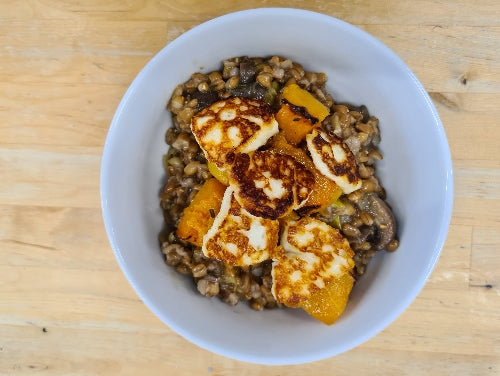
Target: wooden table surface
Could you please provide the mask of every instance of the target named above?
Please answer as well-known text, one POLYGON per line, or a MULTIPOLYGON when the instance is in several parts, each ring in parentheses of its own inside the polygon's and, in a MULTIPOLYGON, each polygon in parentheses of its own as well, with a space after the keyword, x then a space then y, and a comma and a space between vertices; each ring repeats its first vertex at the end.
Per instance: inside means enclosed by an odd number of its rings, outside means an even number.
POLYGON ((497 0, 462 0, 282 1, 112 0, 108 1, 2 0, 0 8, 0 374, 101 375, 355 375, 500 375, 500 6, 497 0), (254 365, 228 359, 198 348, 169 329, 149 311, 133 291, 116 263, 104 230, 99 197, 99 177, 101 156, 106 134, 115 109, 131 81, 152 56, 181 33, 202 22, 232 11, 263 6, 288 6, 314 10, 343 19, 373 34, 397 53, 417 75, 434 101, 444 124, 453 157, 455 185, 453 216, 442 255, 426 286, 409 308, 383 332, 355 349, 330 359, 302 365, 273 367, 254 365))

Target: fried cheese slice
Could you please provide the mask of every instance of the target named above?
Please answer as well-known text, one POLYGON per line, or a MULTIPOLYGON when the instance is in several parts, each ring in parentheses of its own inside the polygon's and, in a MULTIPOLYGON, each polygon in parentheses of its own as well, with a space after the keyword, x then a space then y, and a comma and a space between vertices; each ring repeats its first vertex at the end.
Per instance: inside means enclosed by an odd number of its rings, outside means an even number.
POLYGON ((273 282, 272 292, 276 300, 290 307, 299 307, 301 303, 307 300, 315 292, 325 287, 328 283, 345 274, 351 272, 354 266, 354 253, 350 247, 348 241, 342 236, 338 230, 317 219, 310 217, 304 217, 297 221, 290 221, 285 224, 281 238, 281 245, 278 249, 273 260, 272 273, 273 282))
POLYGON ((206 257, 213 258, 220 260, 227 264, 235 266, 247 266, 259 263, 272 258, 277 245, 279 234, 279 221, 254 216, 240 206, 234 197, 234 188, 228 187, 225 191, 220 210, 215 218, 212 226, 203 238, 202 251, 206 257))
POLYGON ((271 150, 257 151, 250 154, 236 154, 229 178, 230 185, 235 186, 235 196, 240 205, 253 215, 271 219, 275 219, 285 216, 295 209, 302 207, 305 203, 315 182, 314 175, 303 165, 290 156, 277 153, 271 150))
POLYGON ((343 141, 343 140, 335 135, 318 128, 314 130, 306 136, 307 147, 311 155, 311 157, 317 169, 324 175, 336 183, 342 190, 346 194, 350 193, 360 188, 362 184, 361 179, 359 175, 355 157, 347 145, 343 141))
POLYGON ((191 129, 198 143, 202 149, 208 161, 215 163, 220 168, 225 168, 232 163, 232 159, 235 153, 250 153, 266 143, 268 139, 279 131, 278 124, 274 117, 273 111, 265 102, 253 99, 238 97, 232 97, 227 99, 216 102, 197 113, 191 120, 191 129))

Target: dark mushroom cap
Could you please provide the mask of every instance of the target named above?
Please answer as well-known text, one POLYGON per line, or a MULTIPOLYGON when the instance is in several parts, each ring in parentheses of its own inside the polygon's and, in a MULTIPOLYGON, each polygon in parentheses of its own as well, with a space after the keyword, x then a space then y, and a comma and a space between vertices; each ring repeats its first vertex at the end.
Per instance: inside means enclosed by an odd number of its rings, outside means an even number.
POLYGON ((373 249, 378 251, 386 248, 386 246, 396 237, 396 221, 391 209, 376 193, 369 193, 364 196, 359 205, 361 209, 370 213, 374 220, 374 226, 376 227, 377 241, 373 244, 373 249))

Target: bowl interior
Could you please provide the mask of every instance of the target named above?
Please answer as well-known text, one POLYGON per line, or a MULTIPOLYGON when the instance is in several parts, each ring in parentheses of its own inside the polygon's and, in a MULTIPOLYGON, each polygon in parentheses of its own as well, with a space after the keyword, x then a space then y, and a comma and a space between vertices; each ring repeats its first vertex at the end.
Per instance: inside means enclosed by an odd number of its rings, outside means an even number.
POLYGON ((257 9, 227 15, 196 27, 169 44, 142 70, 125 95, 112 122, 104 150, 101 175, 101 194, 104 220, 110 241, 122 270, 144 303, 164 322, 187 339, 211 351, 237 359, 264 364, 291 364, 317 360, 343 352, 365 341, 383 329, 406 308, 422 288, 438 257, 446 235, 451 211, 452 188, 451 161, 445 135, 434 106, 416 78, 395 54, 375 39, 359 29, 336 19, 315 13, 290 9, 257 9), (283 55, 303 64, 306 70, 325 72, 328 76, 327 88, 336 100, 367 105, 371 113, 379 118, 382 140, 380 147, 385 158, 377 164, 377 171, 399 223, 400 248, 392 254, 381 253, 372 260, 366 273, 355 286, 345 313, 334 326, 326 326, 309 318, 300 310, 279 310, 256 312, 243 303, 231 308, 215 299, 206 299, 195 293, 192 283, 164 264, 156 237, 163 225, 158 195, 165 178, 161 157, 167 150, 163 135, 172 122, 164 106, 176 85, 185 81, 193 72, 219 69, 222 59, 239 55, 258 56, 283 55))

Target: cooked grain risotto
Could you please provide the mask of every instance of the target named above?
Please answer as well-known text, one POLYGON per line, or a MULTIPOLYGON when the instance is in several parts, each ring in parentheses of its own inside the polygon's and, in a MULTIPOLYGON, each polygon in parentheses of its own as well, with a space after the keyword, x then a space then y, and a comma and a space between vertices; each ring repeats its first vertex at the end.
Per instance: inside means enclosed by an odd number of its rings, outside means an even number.
MULTIPOLYGON (((342 143, 347 148, 345 152, 353 157, 355 181, 343 179, 349 184, 344 188, 342 179, 334 182, 343 188, 334 200, 326 205, 308 205, 301 202, 290 208, 285 207, 286 214, 273 216, 272 212, 261 210, 269 223, 275 223, 283 232, 283 220, 288 218, 296 221, 305 216, 321 221, 338 230, 353 251, 353 267, 350 272, 356 280, 364 274, 370 259, 379 251, 385 250, 391 252, 398 248, 395 218, 385 200, 385 191, 376 175, 376 162, 383 158, 378 146, 381 138, 378 119, 370 114, 365 106, 338 102, 325 90, 326 74, 305 71, 300 64, 283 57, 235 57, 223 61, 220 70, 206 73, 193 73, 189 80, 176 87, 167 105, 172 115, 173 126, 166 131, 165 140, 170 147, 163 161, 168 179, 159 197, 165 221, 165 229, 160 235, 161 248, 167 265, 192 278, 200 294, 210 297, 217 296, 224 302, 234 306, 241 300, 248 301, 251 307, 258 310, 283 306, 273 295, 273 257, 250 265, 226 263, 215 258, 207 258, 200 244, 179 235, 178 228, 185 211, 207 180, 214 176, 224 182, 219 165, 207 163, 207 153, 200 146, 200 136, 192 131, 197 115, 209 113, 214 103, 233 98, 239 103, 250 100, 266 104, 278 120, 281 132, 272 134, 253 152, 247 152, 253 157, 264 156, 277 144, 280 133, 291 143, 297 155, 307 155, 307 163, 292 155, 296 160, 287 163, 309 166, 310 160, 318 162, 311 145, 322 137, 342 143), (283 96, 284 87, 295 87, 294 83, 309 93, 327 109, 323 120, 306 106, 299 106, 283 96), (309 134, 314 133, 316 137, 287 133, 279 119, 287 116, 283 108, 294 114, 290 121, 310 124, 309 134)), ((235 163, 251 163, 229 151, 225 159, 235 163)), ((206 209, 212 221, 218 214, 220 205, 206 209)), ((307 172, 302 174, 305 187, 313 174, 307 172)), ((244 192, 235 185, 235 196, 244 198, 244 192)))

